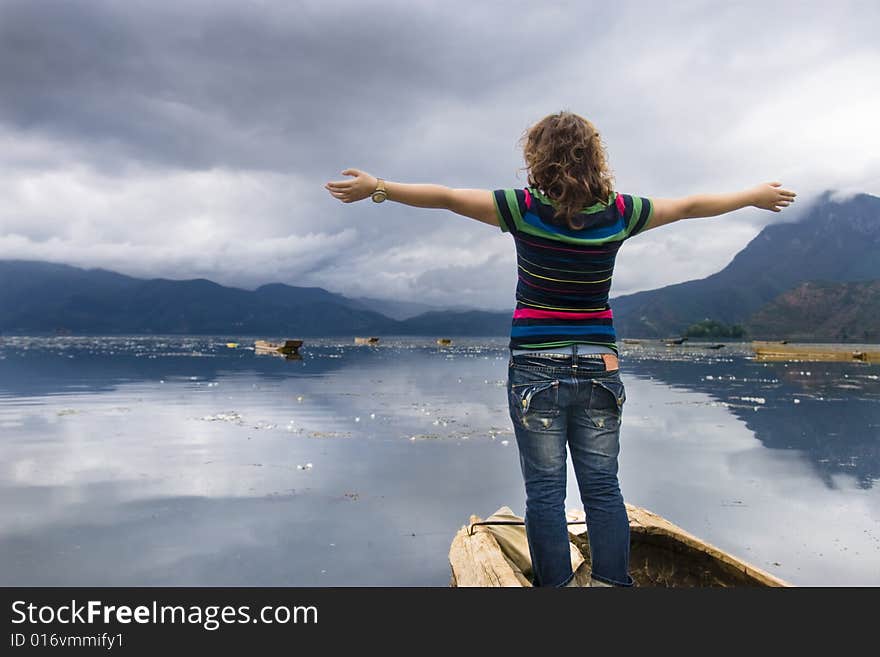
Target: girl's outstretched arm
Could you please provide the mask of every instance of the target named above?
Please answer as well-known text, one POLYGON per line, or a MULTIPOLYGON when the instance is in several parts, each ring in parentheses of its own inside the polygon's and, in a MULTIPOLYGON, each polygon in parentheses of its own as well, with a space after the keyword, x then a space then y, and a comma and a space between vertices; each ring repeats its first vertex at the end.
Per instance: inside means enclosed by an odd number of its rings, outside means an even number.
POLYGON ((687 218, 709 217, 716 216, 751 206, 777 212, 794 202, 795 192, 781 188, 781 183, 773 182, 759 185, 739 192, 715 194, 698 194, 675 199, 652 198, 653 213, 644 230, 646 230, 687 218))
MULTIPOLYGON (((435 184, 408 184, 385 180, 387 199, 415 207, 444 209, 489 224, 498 226, 498 219, 491 190, 471 189, 457 189, 435 184)), ((354 169, 345 169, 341 174, 353 177, 349 179, 326 183, 325 187, 331 195, 343 202, 350 203, 368 198, 376 190, 377 178, 365 172, 354 169)))

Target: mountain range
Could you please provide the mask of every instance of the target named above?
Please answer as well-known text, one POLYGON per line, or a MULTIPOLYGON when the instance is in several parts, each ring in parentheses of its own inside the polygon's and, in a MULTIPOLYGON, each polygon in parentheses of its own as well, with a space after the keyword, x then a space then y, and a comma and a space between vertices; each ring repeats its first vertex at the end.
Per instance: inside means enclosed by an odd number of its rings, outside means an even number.
MULTIPOLYGON (((880 276, 880 198, 863 193, 841 202, 834 201, 830 192, 826 192, 813 203, 798 222, 769 224, 720 271, 707 277, 632 294, 615 297, 611 301, 618 334, 629 337, 660 337, 679 334, 692 324, 708 318, 729 324, 738 323, 745 325, 750 337, 763 338, 785 337, 794 333, 810 335, 812 326, 807 316, 798 314, 795 297, 782 298, 784 294, 806 281, 824 282, 826 293, 834 295, 828 284, 878 280, 880 276), (786 321, 767 324, 767 304, 783 304, 789 308, 786 321)), ((852 297, 850 312, 854 321, 871 321, 870 309, 864 307, 863 301, 852 297)))
POLYGON ((182 280, 140 279, 101 269, 84 269, 67 265, 35 261, 0 260, 0 331, 9 334, 42 334, 62 331, 77 334, 218 334, 324 336, 362 334, 388 334, 501 335, 509 328, 510 313, 489 313, 465 310, 421 313, 405 319, 395 319, 372 308, 383 307, 387 312, 404 314, 432 306, 349 298, 318 287, 296 287, 278 283, 264 285, 253 291, 223 286, 205 279, 182 280))
MULTIPOLYGON (((377 299, 354 299, 317 287, 297 287, 275 282, 252 290, 223 286, 208 280, 139 279, 114 272, 38 261, 0 260, 0 332, 11 334, 43 334, 61 331, 77 334, 224 334, 289 336, 382 335, 506 335, 510 325, 510 312, 489 312, 464 308, 440 309, 424 304, 377 299)), ((650 338, 680 335, 692 324, 708 319, 728 324, 742 324, 751 338, 785 338, 872 341, 880 335, 880 198, 863 193, 838 203, 826 191, 797 222, 769 224, 719 272, 704 278, 610 299, 619 337, 650 338)))

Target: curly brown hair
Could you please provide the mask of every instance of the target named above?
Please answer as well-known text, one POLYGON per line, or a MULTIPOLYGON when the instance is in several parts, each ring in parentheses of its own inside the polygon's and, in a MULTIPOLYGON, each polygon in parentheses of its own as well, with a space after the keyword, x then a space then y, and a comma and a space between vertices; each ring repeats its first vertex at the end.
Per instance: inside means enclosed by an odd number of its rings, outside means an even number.
POLYGON ((578 216, 582 210, 597 203, 610 204, 614 181, 607 163, 607 153, 599 133, 590 121, 570 111, 562 111, 545 117, 526 130, 521 140, 529 184, 545 195, 555 207, 555 219, 565 223, 573 230, 579 230, 585 227, 585 215, 578 216))

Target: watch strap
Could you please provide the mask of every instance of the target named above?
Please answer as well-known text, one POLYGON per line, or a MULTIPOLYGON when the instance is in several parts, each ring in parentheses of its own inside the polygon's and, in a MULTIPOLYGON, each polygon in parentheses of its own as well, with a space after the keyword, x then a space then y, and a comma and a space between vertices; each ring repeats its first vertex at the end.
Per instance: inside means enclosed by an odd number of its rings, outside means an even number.
POLYGON ((377 203, 386 200, 387 196, 387 191, 385 187, 385 182, 382 178, 377 178, 377 184, 375 189, 371 195, 372 200, 377 203))

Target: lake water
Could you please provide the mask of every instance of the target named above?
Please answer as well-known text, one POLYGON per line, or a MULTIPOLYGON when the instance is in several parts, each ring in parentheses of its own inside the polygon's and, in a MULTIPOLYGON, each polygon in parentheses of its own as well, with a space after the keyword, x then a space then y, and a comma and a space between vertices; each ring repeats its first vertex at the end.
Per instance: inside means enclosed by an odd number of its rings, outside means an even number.
MULTIPOLYGON (((0 585, 446 586, 449 581, 448 551, 451 539, 472 513, 486 517, 504 504, 523 514, 524 492, 505 398, 506 339, 462 339, 445 349, 426 339, 383 339, 379 347, 354 346, 353 340, 308 340, 299 361, 255 354, 243 338, 239 348, 226 347, 227 338, 177 336, 117 338, 2 338, 0 358, 0 585)), ((765 363, 754 361, 746 345, 712 350, 623 345, 620 373, 627 390, 621 433, 620 478, 625 500, 656 512, 694 534, 796 585, 880 585, 880 366, 862 363, 765 363)), ((575 481, 570 469, 568 507, 580 504, 575 481)))

